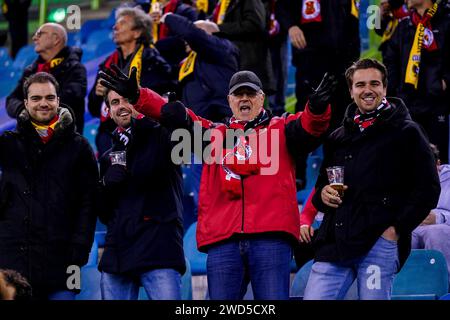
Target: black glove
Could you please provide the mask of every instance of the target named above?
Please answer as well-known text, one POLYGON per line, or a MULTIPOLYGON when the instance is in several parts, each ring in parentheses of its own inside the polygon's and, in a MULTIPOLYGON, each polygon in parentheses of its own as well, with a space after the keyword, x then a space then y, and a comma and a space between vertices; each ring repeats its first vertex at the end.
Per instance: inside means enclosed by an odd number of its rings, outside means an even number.
POLYGON ((326 109, 337 87, 337 81, 335 76, 326 72, 316 90, 313 89, 313 93, 309 97, 309 107, 310 111, 314 114, 322 114, 326 109))
POLYGON ((103 185, 107 187, 115 187, 119 186, 123 183, 124 183, 128 176, 128 173, 125 166, 118 164, 114 164, 109 167, 106 172, 103 178, 103 185))
POLYGON ((111 66, 112 71, 108 69, 99 72, 100 84, 116 92, 123 97, 128 99, 131 104, 134 104, 138 101, 140 93, 138 84, 136 76, 137 68, 133 66, 129 77, 125 74, 113 63, 111 66))

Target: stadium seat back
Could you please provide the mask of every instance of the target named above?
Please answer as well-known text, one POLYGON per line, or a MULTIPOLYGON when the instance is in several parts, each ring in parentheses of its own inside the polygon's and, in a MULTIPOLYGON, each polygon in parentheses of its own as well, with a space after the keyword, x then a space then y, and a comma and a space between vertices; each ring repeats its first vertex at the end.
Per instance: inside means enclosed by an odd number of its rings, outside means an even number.
POLYGON ((410 299, 409 297, 414 296, 414 299, 438 299, 448 293, 448 274, 446 262, 443 254, 439 251, 435 250, 417 249, 413 249, 404 266, 394 279, 392 297, 393 300, 405 300, 410 299))

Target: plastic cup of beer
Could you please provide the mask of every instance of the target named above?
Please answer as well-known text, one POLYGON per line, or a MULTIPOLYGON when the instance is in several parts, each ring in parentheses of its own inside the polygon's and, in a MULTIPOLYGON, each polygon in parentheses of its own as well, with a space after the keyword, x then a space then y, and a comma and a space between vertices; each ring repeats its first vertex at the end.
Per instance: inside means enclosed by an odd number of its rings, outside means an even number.
POLYGON ((117 164, 121 165, 126 166, 126 151, 114 151, 109 153, 110 160, 112 165, 117 164))
POLYGON ((329 183, 332 188, 338 191, 340 197, 342 197, 344 193, 344 166, 332 166, 334 167, 330 167, 326 168, 329 183))

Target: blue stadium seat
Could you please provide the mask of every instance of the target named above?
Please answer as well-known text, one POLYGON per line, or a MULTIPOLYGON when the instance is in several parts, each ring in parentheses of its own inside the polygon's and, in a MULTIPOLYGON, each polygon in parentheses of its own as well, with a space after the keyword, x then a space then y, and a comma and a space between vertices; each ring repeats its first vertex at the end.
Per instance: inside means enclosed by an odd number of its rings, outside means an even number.
POLYGON ((106 19, 95 19, 93 20, 89 20, 83 23, 82 27, 81 25, 80 36, 81 44, 85 44, 87 41, 91 33, 95 31, 103 28, 103 23, 104 23, 106 19))
POLYGON ((207 254, 198 251, 197 247, 196 236, 196 232, 197 222, 194 222, 188 229, 183 238, 184 244, 183 243, 185 255, 189 261, 191 269, 192 275, 206 275, 206 262, 207 254))
POLYGON ((448 293, 444 295, 439 298, 439 300, 450 300, 450 293, 448 293))
POLYGON ((105 245, 105 241, 106 231, 96 231, 95 234, 95 242, 97 243, 98 247, 103 248, 105 245))
POLYGON ((79 47, 81 44, 81 33, 79 32, 70 32, 66 35, 68 35, 68 39, 67 44, 70 46, 75 46, 79 47))
POLYGON ((320 169, 322 162, 322 157, 315 155, 309 155, 307 160, 306 177, 306 185, 304 189, 297 192, 297 199, 298 203, 304 204, 308 197, 313 187, 314 187, 319 174, 320 169))
POLYGON ((86 44, 98 44, 107 41, 113 42, 112 35, 112 30, 110 29, 98 29, 100 30, 93 31, 88 37, 86 44))
POLYGON ((291 285, 290 295, 290 299, 296 300, 301 299, 303 299, 304 293, 309 276, 313 262, 313 260, 310 260, 300 268, 300 269, 296 274, 291 285))
POLYGON ((13 67, 17 69, 22 70, 27 66, 31 64, 38 56, 34 50, 34 45, 28 45, 23 47, 22 47, 17 54, 15 58, 13 63, 13 67))
POLYGON ((17 85, 19 79, 20 79, 22 72, 12 67, 3 69, 0 69, 0 72, 2 76, 0 80, 0 97, 4 97, 9 95, 15 88, 17 85))
POLYGON ((76 300, 101 300, 101 295, 100 284, 101 274, 98 270, 96 265, 87 265, 81 268, 81 292, 76 296, 76 300))
POLYGON ((103 28, 108 29, 112 29, 115 23, 115 16, 116 8, 113 8, 110 14, 107 19, 104 20, 101 25, 102 27, 103 28))
POLYGON ((97 240, 96 242, 94 238, 93 246, 92 244, 91 250, 89 255, 89 259, 86 265, 87 266, 97 266, 98 256, 98 247, 97 240))
POLYGON ((82 63, 85 63, 91 60, 98 58, 103 55, 111 53, 116 49, 116 45, 115 45, 112 41, 108 40, 98 43, 92 43, 80 45, 83 51, 82 59, 82 63))
POLYGON ((443 254, 439 251, 435 250, 417 249, 413 249, 404 266, 394 279, 392 297, 393 300, 433 300, 438 299, 448 293, 448 274, 446 262, 443 254))
POLYGON ((192 273, 189 261, 185 256, 186 270, 186 271, 181 280, 182 284, 182 289, 181 296, 182 300, 192 300, 192 273))

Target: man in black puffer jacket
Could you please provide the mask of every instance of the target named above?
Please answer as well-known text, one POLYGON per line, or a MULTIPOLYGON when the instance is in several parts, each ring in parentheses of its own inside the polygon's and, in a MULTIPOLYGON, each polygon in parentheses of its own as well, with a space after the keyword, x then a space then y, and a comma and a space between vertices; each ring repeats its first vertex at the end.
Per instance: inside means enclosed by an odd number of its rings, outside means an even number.
POLYGON ((137 300, 139 288, 141 284, 151 300, 172 300, 181 298, 181 276, 185 271, 185 264, 183 248, 182 197, 182 179, 180 167, 174 164, 171 159, 172 146, 169 131, 157 122, 139 114, 127 100, 114 91, 108 91, 105 99, 111 117, 118 126, 114 133, 114 142, 112 151, 126 150, 126 166, 119 164, 113 164, 106 153, 100 160, 103 184, 101 201, 102 207, 99 212, 101 221, 107 225, 105 249, 98 268, 102 271, 101 286, 102 300, 137 300))
POLYGON ((74 111, 76 131, 83 135, 85 107, 85 99, 87 87, 86 68, 81 63, 82 52, 80 48, 66 46, 67 40, 67 34, 64 28, 60 25, 53 23, 46 23, 39 28, 33 37, 35 45, 35 50, 39 55, 38 59, 24 70, 22 77, 14 91, 7 97, 6 104, 6 108, 9 116, 16 119, 18 115, 24 108, 24 104, 23 85, 26 78, 37 72, 47 72, 53 75, 56 79, 60 87, 60 95, 61 103, 68 105, 74 111))
POLYGON ((68 287, 68 266, 75 265, 79 267, 87 263, 94 235, 96 219, 94 202, 98 188, 98 170, 93 152, 87 140, 75 132, 73 114, 59 103, 58 85, 54 77, 47 73, 40 72, 31 76, 24 84, 25 108, 18 116, 17 130, 4 132, 0 137, 0 166, 2 173, 0 181, 0 269, 14 269, 27 278, 33 288, 33 299, 74 299, 75 293, 79 288, 68 287))
POLYGON ((394 276, 401 268, 409 254, 411 246, 411 233, 437 204, 440 192, 440 186, 434 158, 427 140, 417 124, 411 118, 401 98, 386 98, 387 78, 386 68, 379 61, 364 59, 354 63, 345 73, 354 102, 347 109, 343 125, 334 131, 324 143, 324 159, 313 199, 314 206, 325 214, 313 244, 315 248, 315 259, 305 292, 305 299, 343 299, 352 282, 357 279, 359 299, 390 299, 394 276), (331 186, 325 167, 344 166, 344 194, 340 193, 331 186))

